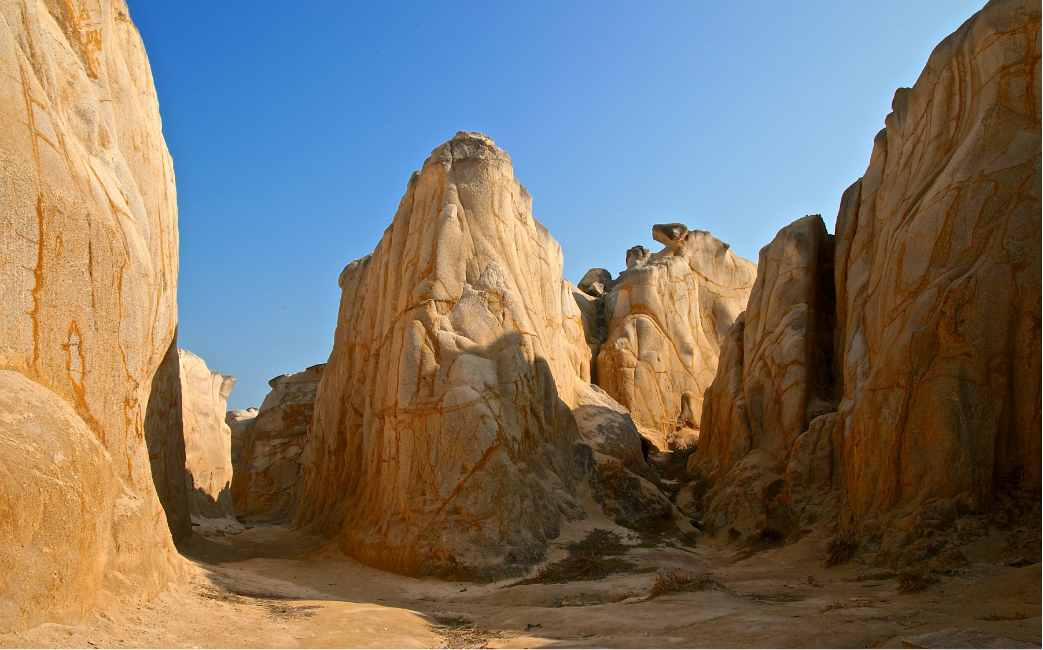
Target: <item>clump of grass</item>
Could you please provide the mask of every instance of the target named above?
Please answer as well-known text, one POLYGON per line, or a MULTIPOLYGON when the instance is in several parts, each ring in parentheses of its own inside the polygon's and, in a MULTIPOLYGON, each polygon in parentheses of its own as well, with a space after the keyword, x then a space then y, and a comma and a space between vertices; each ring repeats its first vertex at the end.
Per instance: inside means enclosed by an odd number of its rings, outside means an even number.
POLYGON ((1016 621, 1025 620, 1029 617, 1024 612, 1018 612, 1011 614, 999 614, 994 612, 984 616, 978 617, 977 620, 988 621, 1016 621))
POLYGON ((966 565, 969 561, 959 549, 953 548, 940 554, 936 557, 928 564, 928 568, 934 572, 947 575, 951 575, 958 569, 966 565))
POLYGON ((831 567, 847 562, 854 554, 858 549, 858 543, 851 538, 838 536, 827 545, 826 552, 825 567, 831 567))
POLYGON ((871 603, 864 599, 856 599, 851 600, 849 603, 843 603, 838 600, 822 609, 819 613, 824 613, 841 609, 850 608, 859 608, 870 607, 871 603))
POLYGON ((898 572, 898 591, 904 594, 915 593, 926 589, 932 584, 937 582, 937 577, 927 566, 921 565, 905 568, 898 572))
POLYGON ((626 554, 630 547, 624 544, 620 536, 613 532, 602 529, 594 529, 581 541, 571 543, 567 547, 570 555, 597 558, 612 557, 626 554))
POLYGON ((696 574, 675 570, 658 574, 648 596, 649 600, 654 599, 667 594, 687 592, 702 591, 721 587, 720 583, 707 574, 696 574))
POLYGON ((590 581, 603 579, 611 574, 625 572, 635 568, 635 564, 614 558, 610 559, 585 556, 571 556, 565 559, 550 564, 545 567, 535 576, 518 582, 517 585, 534 584, 562 584, 574 581, 590 581))
POLYGON ((874 572, 860 573, 856 576, 856 581, 861 582, 884 580, 895 578, 897 574, 894 570, 883 570, 874 572))

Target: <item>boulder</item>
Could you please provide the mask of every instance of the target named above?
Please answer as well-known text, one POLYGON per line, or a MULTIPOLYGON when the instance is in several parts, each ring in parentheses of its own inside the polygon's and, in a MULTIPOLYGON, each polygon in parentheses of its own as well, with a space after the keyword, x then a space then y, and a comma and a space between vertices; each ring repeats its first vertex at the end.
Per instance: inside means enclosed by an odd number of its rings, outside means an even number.
POLYGON ((17 581, 0 580, 0 602, 20 604, 0 610, 0 630, 17 629, 49 620, 73 622, 102 591, 151 596, 179 572, 181 567, 153 481, 144 428, 154 376, 174 341, 176 320, 177 214, 173 167, 163 138, 156 94, 144 48, 123 0, 69 0, 63 3, 14 0, 0 4, 0 183, 0 245, 4 261, 0 268, 0 365, 13 389, 0 414, 10 437, 5 443, 28 454, 4 453, 1 473, 21 503, 0 519, 0 538, 29 542, 25 547, 0 542, 0 575, 17 574, 17 581), (68 503, 78 486, 83 486, 84 516, 68 503), (44 516, 43 506, 63 517, 44 516), (22 508, 38 497, 40 507, 22 508), (78 555, 61 569, 56 564, 78 555))
POLYGON ((300 499, 300 491, 304 468, 307 461, 308 431, 314 410, 317 388, 326 365, 318 364, 298 373, 279 376, 268 382, 272 388, 259 409, 228 412, 227 421, 232 430, 234 471, 232 485, 232 494, 237 515, 254 521, 278 522, 290 520, 296 512, 300 499))
MULTIPOLYGON (((597 463, 571 409, 578 403, 577 386, 589 386, 590 355, 572 285, 561 278, 561 248, 532 216, 530 194, 515 180, 509 156, 482 134, 462 132, 435 150, 409 184, 392 223, 373 253, 347 266, 338 280, 343 291, 333 350, 318 390, 309 438, 303 497, 294 523, 336 537, 342 549, 369 565, 407 574, 488 580, 521 572, 543 558, 549 541, 558 535, 563 523, 587 515, 575 495, 589 489, 597 463)), ((599 435, 606 448, 626 445, 629 433, 608 424, 599 435)), ((632 458, 638 445, 618 452, 632 458)))
POLYGON ((993 0, 935 49, 914 88, 897 90, 886 128, 877 135, 868 170, 842 197, 833 247, 818 220, 806 218, 784 229, 762 254, 759 278, 746 315, 734 325, 703 409, 701 446, 689 464, 706 485, 707 524, 745 534, 781 525, 804 526, 825 517, 848 542, 858 542, 881 563, 912 564, 945 547, 944 533, 963 515, 987 512, 1030 513, 1038 526, 1040 486, 1040 240, 1040 7, 1024 0, 993 0))
POLYGON ((691 445, 694 431, 677 426, 679 421, 699 422, 703 393, 715 377, 722 339, 746 304, 757 270, 752 263, 735 255, 726 244, 704 231, 690 231, 682 224, 661 224, 653 227, 653 237, 665 245, 662 251, 641 259, 628 253, 628 270, 623 272, 608 293, 601 298, 605 331, 603 343, 597 347, 596 383, 631 413, 641 433, 659 449, 677 448, 679 439, 691 445))
POLYGON ((188 351, 178 350, 180 371, 183 435, 187 470, 185 474, 189 512, 193 524, 204 525, 225 530, 242 528, 236 521, 231 494, 233 471, 231 455, 231 431, 225 420, 227 398, 235 382, 234 377, 211 371, 202 359, 188 351))

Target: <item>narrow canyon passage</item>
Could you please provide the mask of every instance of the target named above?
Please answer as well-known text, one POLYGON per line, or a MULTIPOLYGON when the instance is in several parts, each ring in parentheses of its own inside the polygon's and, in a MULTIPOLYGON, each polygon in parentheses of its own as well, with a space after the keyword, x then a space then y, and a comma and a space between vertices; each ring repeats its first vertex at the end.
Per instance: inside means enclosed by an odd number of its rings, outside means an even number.
MULTIPOLYGON (((741 553, 701 538, 694 546, 638 538, 606 520, 591 521, 584 534, 599 530, 618 533, 625 549, 615 558, 631 565, 600 580, 574 580, 566 584, 523 584, 517 579, 481 584, 410 578, 372 569, 342 555, 333 545, 282 527, 256 527, 234 535, 194 533, 181 549, 192 564, 191 578, 182 585, 172 585, 151 603, 115 600, 76 626, 49 624, 0 638, 0 645, 15 647, 608 647, 818 647, 901 647, 901 641, 943 628, 965 629, 1040 644, 1040 564, 1020 568, 1001 565, 1005 539, 998 532, 980 541, 969 564, 921 593, 900 594, 895 575, 849 564, 823 568, 825 540, 812 536, 783 548, 741 553), (649 597, 658 577, 674 570, 709 578, 704 590, 649 597)), ((582 539, 564 538, 552 543, 551 562, 573 556, 582 539)))

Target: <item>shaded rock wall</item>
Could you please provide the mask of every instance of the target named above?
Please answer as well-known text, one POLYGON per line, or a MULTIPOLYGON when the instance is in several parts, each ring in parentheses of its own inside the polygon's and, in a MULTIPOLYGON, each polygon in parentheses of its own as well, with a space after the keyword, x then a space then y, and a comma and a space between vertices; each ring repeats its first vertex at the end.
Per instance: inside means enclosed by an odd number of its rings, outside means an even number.
POLYGON ((279 376, 269 382, 272 389, 265 398, 259 410, 228 412, 227 421, 232 430, 232 455, 234 467, 232 491, 236 514, 253 520, 282 521, 292 519, 300 502, 300 490, 308 454, 308 431, 313 415, 317 390, 326 365, 319 364, 297 373, 279 376))
POLYGON ((596 383, 631 412, 640 432, 660 449, 677 446, 676 431, 699 423, 704 392, 716 374, 721 341, 739 313, 744 310, 756 275, 754 264, 734 254, 725 244, 704 231, 692 231, 680 224, 660 224, 653 227, 653 236, 665 246, 662 252, 642 256, 628 250, 627 268, 601 298, 604 315, 590 330, 604 329, 603 342, 597 349, 596 383))
POLYGON ((193 523, 205 523, 209 520, 235 520, 231 492, 233 469, 231 455, 231 432, 225 420, 227 398, 235 382, 234 377, 211 371, 201 358, 185 350, 178 350, 182 408, 182 428, 185 452, 185 476, 189 512, 193 523))
POLYGON ((0 573, 18 572, 18 583, 1 581, 0 602, 32 603, 23 609, 4 609, 0 628, 17 628, 49 620, 75 620, 99 592, 155 594, 180 565, 154 485, 142 429, 154 375, 173 340, 176 321, 177 231, 174 171, 162 135, 157 100, 145 51, 123 0, 91 0, 45 3, 14 0, 0 4, 0 214, 0 282, 5 307, 0 313, 0 367, 25 378, 8 378, 17 399, 26 398, 16 416, 4 413, 0 420, 24 422, 9 431, 2 463, 6 494, 33 494, 41 508, 0 517, 0 537, 33 541, 28 547, 0 544, 0 573), (53 512, 67 512, 71 493, 54 486, 57 480, 82 483, 91 500, 92 518, 50 522, 53 512), (82 550, 81 570, 57 570, 51 554, 65 556, 70 549, 82 550), (65 454, 69 463, 53 461, 53 453, 65 454), (60 414, 55 409, 59 400, 70 406, 60 414))
MULTIPOLYGON (((295 522, 338 537, 342 548, 368 564, 397 572, 486 579, 518 572, 542 558, 549 540, 557 536, 562 522, 585 515, 574 494, 596 463, 592 447, 584 442, 571 409, 577 400, 575 384, 589 381, 590 356, 572 286, 561 279, 561 249, 531 214, 531 196, 514 178, 509 157, 483 135, 463 132, 438 148, 411 179, 393 221, 373 254, 349 264, 341 275, 342 299, 334 347, 318 390, 311 431, 302 502, 295 522)), ((601 439, 626 440, 628 436, 605 433, 601 439)), ((588 413, 590 423, 603 420, 588 413)))
POLYGON ((1040 10, 1037 4, 1015 0, 994 0, 937 47, 913 88, 898 90, 864 177, 844 193, 837 221, 833 269, 836 302, 832 343, 823 334, 829 319, 812 307, 829 299, 819 279, 827 277, 828 251, 820 245, 818 258, 791 256, 786 282, 771 281, 774 250, 808 227, 807 218, 784 229, 761 257, 761 274, 746 316, 733 329, 703 413, 704 444, 689 465, 707 482, 708 519, 746 534, 780 522, 806 526, 824 513, 838 513, 839 534, 860 540, 886 560, 908 562, 938 550, 946 543, 942 534, 959 516, 1003 509, 1038 509, 1040 488, 1040 10), (805 376, 816 365, 831 372, 833 378, 805 376))

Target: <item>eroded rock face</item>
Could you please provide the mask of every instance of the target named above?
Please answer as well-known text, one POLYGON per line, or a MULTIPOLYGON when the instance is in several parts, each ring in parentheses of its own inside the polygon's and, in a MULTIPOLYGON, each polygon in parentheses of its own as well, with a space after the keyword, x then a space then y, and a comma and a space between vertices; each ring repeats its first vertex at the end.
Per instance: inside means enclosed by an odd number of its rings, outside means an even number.
POLYGON ((561 279, 561 249, 531 214, 531 196, 514 178, 509 157, 483 135, 463 132, 438 148, 411 179, 393 221, 373 254, 350 264, 339 278, 343 293, 334 347, 319 388, 311 431, 304 494, 296 521, 337 536, 343 549, 370 565, 403 573, 488 578, 514 573, 540 559, 564 520, 585 516, 573 493, 586 474, 576 474, 576 445, 581 439, 572 410, 575 382, 589 380, 589 354, 571 285, 561 279))
POLYGON ((780 248, 795 253, 816 248, 784 245, 803 230, 812 242, 806 219, 786 227, 761 256, 761 274, 746 316, 733 328, 703 412, 704 442, 690 464, 710 483, 708 521, 747 533, 782 520, 804 524, 838 509, 839 534, 861 542, 881 560, 905 565, 936 552, 951 542, 944 533, 960 516, 992 511, 1038 511, 1040 488, 1040 101, 1040 10, 1037 4, 1015 0, 993 1, 937 47, 913 89, 899 89, 865 175, 844 194, 837 222, 834 256, 835 308, 832 345, 823 336, 828 321, 815 305, 829 302, 823 283, 827 250, 818 224, 818 256, 776 254, 780 248), (833 388, 809 371, 833 371, 833 388), (836 358, 830 365, 823 360, 832 346, 836 358), (774 281, 769 267, 778 258, 774 281))
POLYGON ((231 432, 225 420, 227 398, 235 382, 234 377, 211 371, 202 359, 188 351, 178 349, 182 398, 182 417, 186 464, 186 485, 188 492, 188 506, 193 523, 236 528, 231 492, 233 469, 231 455, 231 432))
POLYGON ((961 513, 989 510, 1012 498, 1040 500, 1040 303, 1041 249, 1040 206, 1040 4, 1018 0, 992 1, 936 48, 913 88, 898 90, 864 177, 845 193, 837 223, 837 290, 844 391, 837 418, 844 440, 838 460, 843 501, 842 527, 862 539, 881 537, 881 549, 899 549, 915 542, 932 525, 919 515, 940 502, 951 501, 961 513))
POLYGON ((297 373, 279 376, 270 381, 271 391, 265 398, 259 410, 228 412, 227 421, 232 430, 234 468, 232 494, 237 515, 255 520, 280 521, 291 520, 298 507, 304 468, 307 462, 308 432, 314 410, 317 389, 326 364, 319 364, 297 373))
POLYGON ((597 356, 596 383, 631 412, 642 434, 660 449, 677 447, 679 439, 690 443, 694 433, 681 432, 678 421, 699 421, 703 393, 715 377, 721 340, 739 313, 743 312, 756 275, 756 266, 732 253, 728 246, 704 231, 690 231, 682 224, 654 225, 653 237, 665 245, 662 252, 642 258, 628 253, 628 270, 623 272, 603 299, 606 334, 597 356))
POLYGON ((787 479, 791 474, 804 476, 806 460, 800 450, 827 444, 827 457, 831 459, 833 426, 814 419, 837 410, 832 366, 835 304, 833 269, 833 237, 827 233, 820 215, 806 216, 783 229, 759 254, 759 272, 745 313, 737 319, 722 347, 718 374, 704 394, 700 447, 690 459, 690 468, 714 486, 706 495, 708 531, 730 529, 748 537, 770 528, 782 532, 809 523, 819 513, 805 512, 805 506, 833 489, 832 463, 827 461, 825 474, 811 479, 808 493, 796 489, 787 479))
MULTIPOLYGON (((26 459, 4 455, 4 475, 22 490, 47 492, 55 478, 83 484, 97 509, 89 518, 43 523, 38 509, 0 518, 0 537, 34 540, 30 547, 0 550, 0 573, 18 569, 18 583, 1 582, 0 601, 34 604, 0 614, 0 629, 16 628, 48 620, 67 620, 78 615, 101 588, 124 593, 155 594, 180 566, 153 483, 142 430, 153 377, 175 336, 177 256, 176 202, 172 164, 163 139, 157 100, 144 48, 122 0, 103 0, 44 3, 14 0, 0 4, 0 161, 0 247, 5 261, 0 267, 0 368, 18 373, 38 386, 17 388, 28 400, 18 416, 45 445, 27 451, 26 459), (56 579, 53 555, 63 556, 82 549, 81 570, 62 571, 62 580, 56 579), (68 453, 68 464, 38 455, 57 450, 68 453), (58 400, 72 408, 59 416, 55 410, 58 400), (84 436, 91 435, 103 449, 87 443, 84 436), (118 584, 101 577, 120 573, 118 584), (107 553, 114 543, 121 552, 107 553)), ((29 430, 14 425, 13 446, 31 445, 29 430)), ((58 508, 68 497, 55 492, 43 499, 58 508)))

